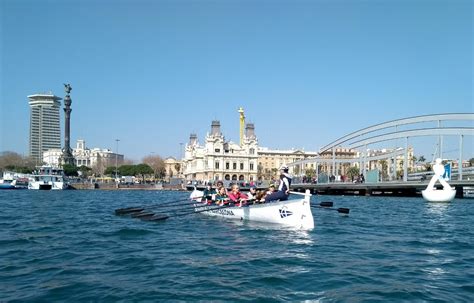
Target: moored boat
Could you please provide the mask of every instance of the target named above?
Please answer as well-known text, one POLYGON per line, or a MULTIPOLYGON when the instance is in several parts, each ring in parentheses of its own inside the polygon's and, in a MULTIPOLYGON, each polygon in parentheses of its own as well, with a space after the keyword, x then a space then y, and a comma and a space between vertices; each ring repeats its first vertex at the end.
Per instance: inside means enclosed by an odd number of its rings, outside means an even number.
POLYGON ((38 173, 34 174, 30 177, 28 185, 28 189, 37 190, 62 190, 68 188, 68 184, 65 180, 65 177, 62 169, 58 168, 54 168, 50 166, 41 166, 38 173))
POLYGON ((27 179, 23 177, 19 177, 19 175, 24 176, 24 174, 19 174, 12 172, 5 172, 3 173, 3 177, 4 178, 0 179, 0 189, 23 189, 27 188, 27 179))
POLYGON ((16 189, 16 182, 15 180, 1 179, 0 182, 0 189, 16 189))
MULTIPOLYGON (((291 194, 296 194, 303 195, 303 198, 272 202, 260 204, 253 204, 241 207, 235 206, 227 206, 219 207, 214 205, 209 206, 205 203, 198 202, 194 204, 195 211, 209 216, 222 217, 230 219, 260 222, 277 224, 298 229, 306 230, 310 230, 314 228, 314 219, 311 210, 310 199, 311 195, 308 190, 305 194, 293 192, 291 194), (203 211, 207 207, 208 211, 203 211)), ((191 194, 191 199, 195 199, 202 196, 202 192, 198 190, 194 190, 191 194)))

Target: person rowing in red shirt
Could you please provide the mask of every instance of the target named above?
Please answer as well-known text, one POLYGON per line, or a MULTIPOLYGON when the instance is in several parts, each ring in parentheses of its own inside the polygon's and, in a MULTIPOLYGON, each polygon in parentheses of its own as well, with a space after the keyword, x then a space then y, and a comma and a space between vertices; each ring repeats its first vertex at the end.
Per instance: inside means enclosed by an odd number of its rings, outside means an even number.
POLYGON ((243 203, 245 205, 248 199, 247 195, 244 194, 240 192, 239 186, 237 184, 233 184, 231 188, 231 190, 228 194, 228 198, 237 206, 241 207, 243 203))

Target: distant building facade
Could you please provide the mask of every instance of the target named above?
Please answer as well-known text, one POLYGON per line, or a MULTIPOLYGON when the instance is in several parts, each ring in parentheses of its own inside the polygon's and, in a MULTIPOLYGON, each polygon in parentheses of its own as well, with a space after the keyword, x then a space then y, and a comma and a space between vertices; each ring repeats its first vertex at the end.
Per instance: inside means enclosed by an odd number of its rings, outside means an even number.
MULTIPOLYGON (((306 151, 298 149, 286 150, 276 150, 263 147, 259 147, 253 124, 246 124, 242 145, 227 141, 220 130, 220 121, 213 121, 211 125, 211 132, 206 135, 204 146, 200 145, 196 134, 191 134, 185 149, 185 156, 182 161, 181 167, 183 175, 186 180, 208 181, 221 180, 235 181, 237 180, 250 182, 254 181, 278 179, 279 169, 284 164, 290 166, 290 173, 296 176, 305 176, 310 169, 313 175, 324 174, 328 176, 335 176, 339 180, 343 176, 347 176, 350 167, 357 167, 363 173, 364 158, 360 151, 345 147, 335 147, 321 153, 314 151, 306 151)), ((377 169, 384 175, 394 175, 404 166, 404 155, 399 154, 395 157, 383 159, 383 155, 395 152, 394 150, 369 150, 364 168, 368 171, 377 169), (371 157, 379 157, 383 160, 372 160, 371 157)), ((413 148, 409 148, 407 165, 409 170, 414 170, 413 148)), ((167 169, 167 175, 177 173, 171 169, 171 161, 167 169)))
MULTIPOLYGON (((255 131, 254 124, 246 124, 242 145, 226 141, 220 130, 220 121, 213 121, 211 125, 211 132, 207 134, 204 145, 199 144, 196 134, 191 134, 185 149, 185 156, 182 162, 182 169, 185 180, 212 181, 216 180, 241 181, 254 181, 269 180, 278 178, 280 166, 316 157, 319 153, 312 151, 306 151, 297 149, 287 150, 277 150, 259 146, 255 131)), ((307 169, 312 169, 319 172, 330 172, 330 165, 323 163, 316 168, 314 162, 290 166, 290 173, 297 175, 304 175, 307 169)), ((336 158, 355 158, 358 154, 355 150, 343 148, 336 148, 336 158)), ((332 151, 329 151, 324 157, 332 157, 332 151)), ((346 168, 341 166, 344 172, 350 165, 346 168)))
POLYGON ((169 157, 164 160, 165 170, 165 180, 169 182, 171 178, 181 178, 182 176, 181 170, 182 166, 182 162, 178 160, 173 157, 169 157))
POLYGON ((357 150, 345 147, 335 147, 321 153, 320 156, 321 159, 329 160, 333 158, 333 152, 334 154, 334 158, 338 160, 347 160, 347 162, 341 161, 343 162, 336 163, 335 168, 333 173, 332 163, 327 161, 321 162, 316 169, 317 173, 324 173, 328 175, 333 175, 342 176, 346 175, 350 167, 353 166, 359 167, 359 163, 354 160, 360 158, 360 154, 357 150))
MULTIPOLYGON (((386 159, 378 160, 368 160, 366 170, 373 170, 377 169, 384 175, 389 176, 393 179, 398 178, 403 172, 404 164, 405 158, 404 160, 405 155, 403 154, 394 157, 387 157, 386 159)), ((416 162, 414 156, 414 151, 413 147, 408 147, 407 152, 408 161, 407 162, 407 168, 409 172, 416 172, 416 162)), ((368 157, 383 156, 383 155, 395 152, 395 149, 369 149, 368 152, 368 157)))
MULTIPOLYGON (((268 180, 272 178, 277 177, 279 169, 282 165, 286 165, 297 161, 304 160, 311 157, 314 157, 318 154, 315 152, 306 152, 302 150, 274 150, 262 147, 258 151, 258 180, 268 180)), ((300 166, 290 167, 290 173, 295 174, 299 174, 304 173, 305 168, 313 168, 313 164, 309 164, 304 166, 305 167, 300 166)))
POLYGON ((189 141, 185 148, 185 156, 182 162, 182 170, 185 180, 192 180, 211 181, 215 180, 252 181, 257 180, 258 152, 258 141, 255 135, 255 129, 254 124, 250 123, 246 124, 245 129, 245 133, 241 145, 226 140, 220 129, 220 121, 212 121, 211 128, 211 132, 207 134, 204 145, 199 145, 196 134, 191 134, 189 141))
MULTIPOLYGON (((109 149, 104 149, 96 148, 90 149, 86 147, 85 140, 79 139, 81 140, 77 140, 76 147, 72 149, 72 153, 75 159, 75 163, 77 167, 86 166, 93 169, 95 174, 96 173, 102 174, 105 169, 110 166, 115 166, 116 162, 118 166, 122 165, 124 160, 124 155, 114 153, 109 149)), ((62 153, 61 149, 51 149, 43 153, 43 162, 49 165, 55 166, 59 166, 59 158, 61 157, 62 153)))
POLYGON ((36 94, 28 96, 30 108, 29 155, 36 160, 39 165, 42 160, 44 152, 50 149, 61 149, 60 109, 61 101, 62 99, 50 93, 48 94, 36 94))

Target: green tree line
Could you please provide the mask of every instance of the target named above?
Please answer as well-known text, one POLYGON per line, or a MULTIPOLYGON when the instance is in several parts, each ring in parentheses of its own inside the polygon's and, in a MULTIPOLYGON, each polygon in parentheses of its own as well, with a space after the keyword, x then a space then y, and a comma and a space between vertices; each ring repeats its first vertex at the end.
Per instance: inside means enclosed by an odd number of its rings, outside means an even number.
MULTIPOLYGON (((154 170, 147 164, 141 163, 143 164, 133 165, 123 165, 117 168, 117 175, 122 176, 140 176, 144 177, 146 175, 152 175, 154 174, 154 170)), ((114 176, 116 172, 116 168, 114 166, 111 166, 107 167, 104 173, 106 175, 114 176)), ((157 177, 161 177, 163 176, 159 176, 157 177)))

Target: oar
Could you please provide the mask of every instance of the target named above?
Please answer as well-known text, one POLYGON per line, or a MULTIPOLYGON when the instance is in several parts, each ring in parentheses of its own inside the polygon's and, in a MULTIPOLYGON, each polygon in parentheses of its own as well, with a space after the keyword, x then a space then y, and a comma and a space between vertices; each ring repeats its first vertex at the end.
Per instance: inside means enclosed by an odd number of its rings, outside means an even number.
POLYGON ((132 213, 136 212, 140 212, 146 209, 142 207, 129 207, 127 208, 116 209, 115 212, 116 215, 123 215, 132 213))
POLYGON ((234 207, 234 205, 226 205, 224 206, 217 207, 211 208, 207 208, 207 209, 190 212, 186 213, 182 213, 168 216, 168 215, 161 214, 163 215, 156 215, 148 217, 147 216, 139 218, 146 221, 159 221, 169 219, 167 218, 177 217, 195 214, 204 212, 208 211, 212 211, 231 207, 234 207))
POLYGON ((159 209, 160 211, 171 212, 179 211, 193 208, 197 208, 213 206, 218 206, 215 204, 210 204, 197 202, 197 203, 191 202, 193 203, 179 205, 167 206, 166 206, 162 208, 160 207, 159 209))
POLYGON ((337 209, 325 207, 326 206, 316 205, 311 205, 311 207, 316 208, 325 208, 323 209, 338 211, 339 213, 348 214, 349 214, 350 210, 349 208, 337 208, 337 209))
POLYGON ((143 212, 139 213, 133 213, 131 216, 131 217, 136 218, 143 218, 150 217, 154 215, 154 213, 148 212, 143 212))
MULTIPOLYGON (((150 211, 151 210, 144 209, 141 211, 139 211, 131 213, 131 217, 134 218, 145 219, 156 215, 155 213, 150 211)), ((172 209, 169 211, 178 212, 182 210, 190 209, 191 207, 194 209, 201 209, 205 207, 209 207, 209 205, 205 204, 201 204, 203 205, 195 205, 197 206, 190 205, 183 208, 172 209)))
MULTIPOLYGON (((325 201, 327 202, 320 202, 319 205, 319 207, 333 207, 333 202, 325 201)), ((318 206, 318 205, 312 203, 311 206, 318 206)))
MULTIPOLYGON (((193 209, 197 209, 205 207, 209 207, 224 206, 222 205, 215 204, 226 201, 231 201, 228 198, 220 200, 214 201, 213 200, 211 204, 199 202, 200 201, 191 201, 191 203, 190 204, 186 204, 180 205, 178 205, 183 207, 172 206, 174 207, 170 208, 172 207, 165 207, 161 208, 160 206, 160 212, 163 208, 166 211, 172 211, 174 212, 188 209, 193 208, 193 209)), ((236 201, 235 205, 238 204, 236 201)))
MULTIPOLYGON (((115 214, 118 215, 125 215, 133 213, 140 212, 146 209, 154 208, 155 207, 166 206, 177 205, 182 204, 182 202, 192 201, 191 200, 190 198, 185 198, 187 199, 184 199, 155 204, 144 206, 136 206, 124 208, 120 208, 115 210, 115 214)), ((199 198, 203 198, 201 197, 197 197, 193 199, 199 198)))
POLYGON ((321 202, 319 205, 323 207, 333 207, 333 202, 329 201, 324 201, 326 202, 321 202))

